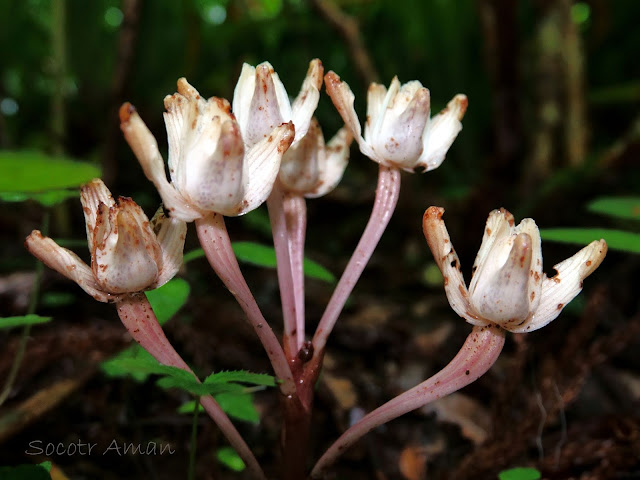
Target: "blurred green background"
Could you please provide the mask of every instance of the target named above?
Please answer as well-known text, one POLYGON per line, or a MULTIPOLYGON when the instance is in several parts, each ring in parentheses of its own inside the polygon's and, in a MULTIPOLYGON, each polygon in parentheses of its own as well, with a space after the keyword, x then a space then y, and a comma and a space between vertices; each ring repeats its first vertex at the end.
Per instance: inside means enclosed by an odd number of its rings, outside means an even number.
MULTIPOLYGON (((639 1, 633 0, 263 0, 5 0, 0 3, 0 151, 38 151, 75 158, 96 166, 113 194, 133 197, 151 216, 160 201, 122 137, 117 112, 122 103, 130 100, 155 135, 166 159, 167 144, 162 115, 164 96, 175 92, 177 78, 184 76, 205 96, 231 97, 243 63, 271 62, 291 96, 296 95, 312 58, 319 58, 352 86, 360 119, 365 117, 367 85, 374 80, 388 85, 395 74, 403 82, 418 80, 431 91, 433 115, 457 93, 465 93, 470 101, 461 132, 440 169, 424 174, 404 174, 399 207, 346 312, 357 316, 373 296, 382 299, 377 307, 397 316, 421 317, 425 292, 441 304, 444 298, 421 232, 421 215, 429 205, 445 206, 447 224, 468 278, 488 212, 503 205, 519 219, 531 215, 540 227, 607 227, 639 232, 638 222, 595 215, 585 206, 601 196, 638 196, 640 189, 640 61, 639 1)), ((339 276, 369 216, 378 168, 352 146, 352 158, 340 187, 326 198, 309 201, 308 255, 339 276)), ((240 341, 235 336, 236 305, 222 309, 230 319, 216 326, 207 322, 220 297, 230 303, 227 293, 206 267, 189 267, 188 279, 192 289, 191 308, 171 333, 199 365, 267 371, 266 362, 247 352, 230 354, 223 348, 252 337, 244 332, 240 341), (190 329, 194 327, 216 345, 198 343, 190 329), (205 333, 198 321, 217 331, 205 333)), ((44 208, 38 202, 0 203, 0 316, 24 314, 33 277, 16 275, 33 270, 34 261, 23 248, 24 237, 34 228, 41 228, 44 208)), ((64 321, 44 329, 79 327, 86 318, 116 316, 49 271, 44 276, 45 292, 53 285, 64 297, 44 296, 38 311, 64 321)), ((609 293, 616 320, 638 314, 639 300, 631 285, 640 268, 638 256, 612 251, 586 290, 616 279, 609 293)), ((50 208, 52 237, 75 240, 84 259, 82 211, 76 198, 50 208)), ((246 269, 259 302, 279 329, 277 285, 273 272, 246 269)), ((228 224, 233 240, 270 241, 262 210, 228 224)), ((310 283, 307 295, 310 324, 317 321, 331 292, 331 285, 310 283)), ((317 116, 328 140, 341 126, 341 119, 323 90, 317 116)), ((102 348, 102 355, 114 347, 53 343, 49 359, 102 348)), ((545 271, 578 248, 544 243, 545 271)), ((369 336, 352 342, 338 338, 337 346, 360 353, 369 336)), ((14 349, 18 332, 0 333, 0 341, 14 349)), ((112 317, 114 345, 122 347, 121 328, 112 317)), ((36 367, 23 371, 19 386, 41 371, 36 367)), ((98 399, 107 387, 102 383, 89 389, 98 399)), ((198 246, 192 230, 187 238, 187 251, 198 246)), ((11 356, 0 360, 0 373, 9 370, 11 356)), ((11 183, 12 173, 4 171, 2 181, 11 183)), ((562 329, 559 337, 548 345, 563 345, 562 329)), ((559 319, 560 330, 569 324, 559 319)))

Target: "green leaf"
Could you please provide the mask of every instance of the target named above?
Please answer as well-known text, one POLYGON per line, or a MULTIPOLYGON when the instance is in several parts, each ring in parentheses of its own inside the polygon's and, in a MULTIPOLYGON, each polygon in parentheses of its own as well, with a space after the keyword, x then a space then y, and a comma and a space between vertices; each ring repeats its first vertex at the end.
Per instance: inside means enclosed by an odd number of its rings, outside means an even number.
POLYGON ((328 270, 316 262, 307 258, 304 258, 303 263, 303 267, 305 276, 316 279, 325 281, 331 283, 335 283, 336 279, 334 275, 328 270))
POLYGON ((102 362, 100 366, 105 375, 110 378, 119 378, 130 377, 140 383, 145 382, 151 373, 134 370, 127 368, 128 364, 122 360, 138 359, 141 361, 156 361, 148 352, 136 344, 124 350, 112 357, 102 362))
POLYGON ((163 377, 157 380, 156 384, 163 389, 176 388, 186 391, 196 396, 217 395, 221 393, 232 393, 239 394, 244 392, 246 388, 241 385, 233 383, 213 384, 207 385, 200 383, 193 377, 187 378, 172 375, 163 377))
POLYGON ((154 290, 145 292, 147 298, 151 305, 160 325, 165 324, 187 301, 190 290, 190 286, 184 279, 178 278, 174 278, 162 286, 154 290))
POLYGON ((603 238, 607 243, 609 249, 621 251, 629 253, 640 253, 640 234, 618 230, 595 228, 586 229, 578 228, 560 228, 556 229, 544 229, 540 230, 542 239, 580 245, 584 246, 594 240, 603 238))
MULTIPOLYGON (((259 424, 259 414, 253 403, 253 394, 245 392, 243 393, 221 393, 214 396, 223 411, 233 418, 255 424, 259 424)), ((181 405, 177 410, 178 413, 192 415, 195 405, 195 399, 181 405)), ((202 406, 198 405, 199 413, 204 410, 202 406)))
POLYGON ((201 384, 194 377, 182 377, 175 375, 166 376, 160 379, 155 383, 162 388, 178 388, 189 392, 197 396, 226 394, 226 393, 238 395, 240 394, 247 395, 246 388, 243 384, 263 386, 275 386, 275 378, 266 374, 258 374, 245 371, 227 371, 211 374, 201 384))
MULTIPOLYGON (((232 247, 239 262, 242 262, 268 268, 276 268, 277 262, 274 247, 263 245, 252 242, 233 242, 232 247)), ((324 267, 310 259, 304 258, 303 268, 304 273, 307 277, 334 283, 336 280, 334 275, 324 267)), ((200 248, 186 253, 183 258, 184 263, 206 256, 204 251, 200 248)))
MULTIPOLYGON (((186 402, 179 406, 177 410, 177 413, 182 414, 193 414, 193 413, 195 406, 195 400, 191 400, 191 401, 186 402)), ((198 412, 203 412, 204 410, 205 409, 201 406, 203 405, 198 404, 198 412)))
POLYGON ((233 418, 243 421, 249 422, 257 425, 260 421, 260 416, 253 402, 253 395, 249 393, 222 393, 214 396, 217 402, 218 402, 223 411, 233 418))
POLYGON ((4 192, 0 191, 0 200, 7 202, 21 202, 29 200, 34 200, 44 206, 53 206, 60 203, 69 198, 77 198, 80 192, 76 190, 54 190, 40 193, 32 192, 33 193, 16 192, 4 192))
POLYGON ((273 376, 266 374, 259 374, 241 370, 237 371, 225 371, 211 374, 202 382, 207 385, 233 382, 244 383, 252 385, 269 386, 275 386, 276 384, 273 376))
POLYGON ((232 245, 233 250, 239 261, 264 267, 275 268, 277 265, 276 255, 273 247, 267 246, 252 242, 234 242, 232 245))
POLYGON ((52 479, 46 466, 47 465, 40 464, 38 465, 21 465, 13 467, 0 467, 0 478, 4 480, 49 480, 52 479))
POLYGON ((258 208, 240 217, 241 221, 248 227, 260 233, 266 237, 271 237, 272 235, 271 227, 269 217, 264 208, 258 208))
POLYGON ((204 250, 202 248, 198 248, 188 252, 183 255, 183 263, 187 263, 194 260, 201 258, 205 256, 204 250))
POLYGON ((52 317, 46 317, 33 314, 23 316, 5 317, 0 318, 0 329, 17 327, 22 326, 38 324, 46 323, 52 320, 52 317))
POLYGON ((52 462, 48 461, 44 461, 37 465, 42 468, 43 468, 48 472, 50 472, 52 467, 52 462))
POLYGON ((437 265, 433 262, 429 262, 424 268, 422 272, 422 280, 427 286, 432 287, 442 287, 444 280, 443 276, 440 270, 437 265))
POLYGON ((66 292, 60 292, 52 291, 50 292, 45 292, 42 296, 40 303, 42 306, 51 307, 61 307, 73 304, 76 300, 76 296, 72 293, 66 292))
POLYGON ((159 375, 165 375, 187 382, 191 381, 196 382, 192 374, 177 367, 162 365, 150 355, 137 354, 134 356, 130 356, 123 358, 119 358, 117 364, 120 369, 130 373, 143 373, 148 375, 152 374, 159 375))
POLYGON ((592 212, 598 213, 614 217, 626 219, 640 220, 640 197, 605 197, 601 198, 598 198, 587 205, 587 209, 592 212))
POLYGON ((498 476, 499 480, 538 480, 541 478, 541 474, 538 470, 534 468, 522 467, 517 467, 519 468, 514 468, 500 472, 498 476))
POLYGON ((100 169, 88 163, 75 161, 68 158, 49 156, 39 152, 25 151, 12 152, 3 150, 0 154, 0 192, 29 193, 40 193, 48 191, 75 188, 95 178, 100 176, 100 169))
POLYGON ((217 460, 231 470, 237 472, 242 472, 245 468, 245 464, 236 452, 232 447, 223 447, 216 452, 217 460))

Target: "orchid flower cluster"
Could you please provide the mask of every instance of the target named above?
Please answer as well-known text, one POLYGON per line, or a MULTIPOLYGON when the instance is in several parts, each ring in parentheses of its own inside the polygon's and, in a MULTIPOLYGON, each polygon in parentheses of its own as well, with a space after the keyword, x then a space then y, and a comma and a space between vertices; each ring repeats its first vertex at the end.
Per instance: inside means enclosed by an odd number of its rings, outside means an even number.
MULTIPOLYGON (((320 60, 312 60, 300 91, 292 103, 274 68, 266 62, 255 67, 244 65, 231 102, 221 98, 205 98, 182 77, 177 83, 177 92, 164 98, 169 178, 156 140, 131 104, 125 103, 120 110, 121 129, 148 179, 155 185, 164 204, 150 220, 133 200, 121 196, 117 201, 99 178, 82 187, 81 195, 92 265, 35 230, 26 240, 26 247, 41 261, 73 281, 100 302, 115 302, 120 318, 134 339, 160 362, 192 372, 166 338, 142 292, 163 285, 177 273, 181 265, 188 222, 193 222, 209 263, 238 302, 263 345, 273 367, 283 399, 283 479, 320 478, 344 450, 375 427, 459 389, 483 375, 497 359, 508 331, 519 333, 536 330, 552 321, 581 290, 583 280, 599 266, 608 248, 603 240, 595 241, 555 267, 557 274, 549 279, 543 272, 540 234, 533 219, 526 219, 516 226, 512 214, 500 208, 489 215, 469 286, 465 283, 457 256, 443 220, 444 208, 428 207, 423 220, 424 235, 444 278, 445 292, 454 311, 474 327, 459 353, 442 371, 373 411, 350 427, 326 452, 309 472, 307 468, 307 451, 314 386, 321 369, 325 345, 347 299, 372 254, 396 207, 402 172, 430 171, 438 167, 461 129, 468 98, 457 94, 439 114, 430 116, 430 91, 415 80, 402 85, 396 76, 388 87, 374 83, 369 86, 364 134, 354 107, 354 93, 334 72, 324 73, 320 60), (350 145, 354 138, 362 154, 379 164, 378 184, 371 217, 312 337, 305 330, 303 256, 306 227, 306 200, 328 194, 339 182, 348 163, 350 145), (283 315, 283 337, 280 341, 263 315, 241 273, 226 230, 224 217, 243 215, 266 202, 272 227, 283 315), (314 116, 324 78, 327 92, 346 125, 327 143, 314 116)), ((213 397, 201 397, 201 403, 258 480, 266 478, 254 455, 213 397)))

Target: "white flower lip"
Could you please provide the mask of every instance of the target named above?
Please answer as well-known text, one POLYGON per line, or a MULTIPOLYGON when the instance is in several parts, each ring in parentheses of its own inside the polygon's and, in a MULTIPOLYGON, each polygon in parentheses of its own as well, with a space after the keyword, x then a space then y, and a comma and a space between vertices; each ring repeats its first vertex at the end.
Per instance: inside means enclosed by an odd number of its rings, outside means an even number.
POLYGON ((582 281, 599 266, 608 251, 605 240, 594 241, 571 257, 553 267, 558 273, 550 279, 543 273, 540 235, 534 220, 526 219, 516 226, 512 215, 504 209, 495 210, 490 214, 486 224, 483 240, 474 264, 472 279, 468 290, 461 272, 459 259, 454 249, 442 217, 445 209, 431 206, 425 213, 423 220, 424 233, 435 260, 443 275, 445 290, 450 304, 456 313, 470 323, 476 325, 496 324, 508 331, 519 333, 531 331, 541 328, 555 319, 566 305, 582 290, 582 281))
POLYGON ((310 198, 315 198, 325 195, 334 189, 341 179, 348 162, 349 148, 353 138, 348 129, 344 127, 339 130, 329 143, 325 144, 323 133, 316 119, 314 118, 305 136, 285 153, 280 169, 279 176, 280 181, 286 190, 300 194, 310 198))
POLYGON ((442 162, 449 148, 462 128, 461 120, 467 108, 467 97, 459 93, 436 117, 430 118, 430 92, 417 81, 412 81, 401 85, 397 77, 393 79, 388 89, 383 85, 372 83, 368 91, 367 102, 367 117, 363 136, 359 120, 354 108, 354 95, 346 82, 341 81, 338 75, 331 71, 325 75, 325 84, 328 93, 346 125, 351 131, 363 154, 383 165, 411 172, 418 170, 425 172, 437 168, 442 162))
POLYGON ((130 104, 124 104, 120 110, 121 128, 128 142, 143 168, 145 175, 156 187, 170 216, 189 222, 201 218, 213 212, 229 216, 241 215, 257 207, 266 200, 276 179, 282 156, 294 139, 294 128, 291 122, 277 125, 255 144, 247 145, 242 135, 240 126, 231 110, 229 102, 215 97, 206 100, 182 77, 178 82, 178 92, 165 98, 165 106, 167 111, 164 115, 169 145, 169 171, 171 182, 167 179, 163 159, 159 152, 157 142, 136 111, 130 104))
POLYGON ((58 245, 35 229, 27 238, 25 244, 28 250, 45 264, 74 281, 90 295, 102 302, 118 301, 128 295, 159 287, 171 279, 181 266, 187 224, 179 220, 166 218, 160 213, 150 222, 139 206, 129 198, 120 197, 116 203, 102 180, 96 179, 82 187, 81 196, 91 257, 91 268, 74 253, 58 245))

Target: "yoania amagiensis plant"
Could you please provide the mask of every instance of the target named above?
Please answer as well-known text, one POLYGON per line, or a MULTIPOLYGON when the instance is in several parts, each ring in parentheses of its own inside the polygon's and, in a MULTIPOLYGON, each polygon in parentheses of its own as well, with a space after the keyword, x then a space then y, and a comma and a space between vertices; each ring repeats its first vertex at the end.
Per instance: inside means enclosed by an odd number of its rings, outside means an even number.
MULTIPOLYGON (((84 265, 75 255, 34 231, 27 240, 27 248, 45 263, 76 282, 98 300, 115 302, 120 317, 134 339, 161 363, 192 372, 169 343, 142 291, 159 286, 175 275, 181 263, 187 222, 195 222, 198 238, 210 265, 239 303, 262 344, 277 377, 283 411, 282 466, 279 479, 321 478, 338 456, 372 428, 464 387, 485 373, 500 355, 506 333, 536 330, 553 320, 582 287, 582 281, 598 267, 607 250, 604 241, 594 242, 555 267, 557 275, 549 279, 543 274, 540 235, 534 222, 528 218, 515 227, 513 218, 505 209, 491 212, 468 289, 442 217, 443 208, 429 207, 423 219, 424 233, 444 278, 445 291, 454 311, 474 326, 458 355, 440 372, 363 417, 330 446, 313 468, 309 469, 308 447, 315 384, 321 369, 328 338, 345 304, 390 220, 398 199, 401 171, 429 171, 439 166, 460 130, 468 99, 458 94, 442 112, 430 118, 430 93, 416 80, 403 85, 395 77, 388 89, 375 83, 369 88, 364 136, 353 105, 354 95, 333 71, 324 76, 328 93, 346 124, 327 144, 314 115, 324 74, 320 60, 312 60, 298 96, 291 102, 282 83, 270 63, 243 67, 232 102, 214 97, 205 100, 185 79, 179 79, 176 93, 165 98, 169 178, 155 138, 132 106, 126 102, 119 111, 122 131, 147 176, 157 188, 165 211, 149 221, 130 198, 115 201, 99 179, 82 188, 82 197, 93 266, 84 265), (355 138, 361 152, 379 164, 379 177, 371 217, 314 333, 307 332, 304 303, 303 255, 306 230, 306 199, 325 195, 338 184, 348 163, 349 145, 355 138), (278 338, 258 306, 239 268, 223 217, 243 215, 266 201, 273 234, 282 309, 282 341, 278 338)), ((267 479, 260 465, 219 405, 208 395, 199 400, 244 461, 254 478, 267 479)))
POLYGON ((582 289, 583 280, 599 266, 608 251, 604 240, 594 241, 571 257, 554 266, 555 276, 548 278, 543 271, 540 234, 534 221, 529 218, 514 227, 514 217, 504 209, 491 211, 487 221, 482 242, 473 266, 473 274, 468 290, 464 281, 460 263, 443 220, 444 208, 431 206, 425 213, 423 220, 423 230, 437 265, 443 274, 445 290, 450 305, 457 314, 474 326, 461 349, 454 359, 438 373, 371 412, 348 429, 325 453, 313 468, 312 477, 319 478, 324 470, 343 452, 371 429, 456 391, 473 382, 489 370, 498 358, 504 344, 506 331, 520 333, 539 329, 554 320, 562 310, 582 289))

